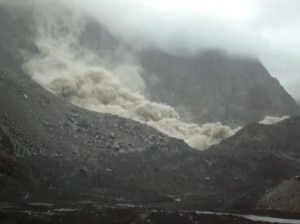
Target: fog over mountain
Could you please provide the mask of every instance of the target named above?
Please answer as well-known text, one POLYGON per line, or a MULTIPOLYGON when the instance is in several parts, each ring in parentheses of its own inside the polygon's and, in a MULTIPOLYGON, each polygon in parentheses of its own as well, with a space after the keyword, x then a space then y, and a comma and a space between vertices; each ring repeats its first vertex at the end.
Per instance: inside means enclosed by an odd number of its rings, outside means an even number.
POLYGON ((260 59, 273 76, 277 77, 281 82, 294 97, 299 98, 300 94, 297 87, 300 82, 300 67, 298 61, 300 54, 296 46, 300 46, 299 38, 300 32, 300 16, 299 12, 300 2, 296 0, 281 0, 277 1, 267 0, 262 1, 256 0, 229 0, 225 1, 219 0, 208 1, 200 0, 174 1, 166 0, 162 1, 145 0, 147 1, 129 0, 120 1, 116 0, 105 1, 89 0, 67 0, 72 4, 77 5, 88 10, 95 15, 114 32, 123 36, 132 46, 140 48, 154 45, 176 54, 191 53, 201 50, 216 48, 224 49, 232 53, 252 55, 260 59))
MULTIPOLYGON (((9 3, 10 7, 29 11, 33 18, 22 18, 33 21, 27 32, 33 36, 32 44, 37 52, 31 55, 23 49, 23 55, 25 59, 23 70, 37 82, 52 92, 65 98, 77 105, 90 110, 114 114, 141 122, 149 125, 172 137, 182 139, 192 147, 202 150, 234 134, 238 129, 225 126, 217 121, 223 121, 219 116, 197 120, 191 118, 191 122, 185 123, 179 114, 172 106, 163 103, 170 103, 159 98, 154 103, 144 97, 145 83, 140 73, 141 69, 134 52, 140 47, 148 47, 144 43, 132 44, 131 37, 116 30, 114 24, 107 23, 105 18, 101 19, 113 33, 123 36, 127 43, 113 36, 103 27, 95 22, 93 17, 80 8, 76 4, 72 5, 69 1, 58 3, 58 1, 41 1, 29 0, 22 2, 16 0, 3 3, 9 3), (203 124, 206 122, 216 122, 218 123, 203 124), (136 49, 133 52, 130 48, 136 49)), ((285 111, 275 108, 275 115, 293 115, 297 113, 297 109, 289 97, 285 95, 284 90, 279 90, 279 95, 281 102, 288 102, 287 107, 292 108, 285 111)), ((212 104, 209 110, 210 102, 203 104, 195 104, 210 113, 219 105, 212 104)), ((164 42, 155 42, 150 33, 148 38, 143 39, 151 44, 155 43, 155 47, 163 48, 167 45, 159 45, 164 42)), ((249 121, 257 121, 270 113, 266 111, 250 119, 249 121)), ((180 48, 171 50, 171 45, 163 50, 176 54, 180 48)), ((185 106, 186 110, 196 102, 191 101, 185 106)), ((192 52, 186 48, 183 55, 192 52)), ((206 101, 217 101, 213 98, 208 98, 206 101)), ((206 45, 211 49, 215 45, 206 45)), ((234 124, 244 124, 244 122, 238 122, 234 124)), ((202 116, 197 111, 196 116, 202 116)), ((200 48, 194 45, 195 50, 200 48)), ((164 85, 159 89, 164 90, 164 85)), ((207 91, 204 95, 211 94, 207 91)), ((280 105, 281 109, 286 107, 280 105)), ((147 60, 151 63, 151 59, 147 60)))

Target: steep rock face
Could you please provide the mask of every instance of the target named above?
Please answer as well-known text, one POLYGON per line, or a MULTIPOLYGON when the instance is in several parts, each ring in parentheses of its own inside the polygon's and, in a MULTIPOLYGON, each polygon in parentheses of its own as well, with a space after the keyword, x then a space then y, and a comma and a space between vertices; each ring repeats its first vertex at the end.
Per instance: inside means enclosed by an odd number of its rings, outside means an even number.
MULTIPOLYGON (((9 4, 9 2, 0 2, 0 14, 1 26, 0 39, 1 41, 0 46, 2 59, 0 61, 0 65, 10 69, 19 71, 22 68, 18 65, 27 61, 33 57, 39 56, 41 53, 36 45, 36 40, 38 37, 38 24, 39 20, 33 5, 39 3, 39 1, 33 0, 28 0, 27 3, 25 1, 17 4, 9 4)), ((86 50, 92 52, 102 59, 105 59, 106 66, 112 66, 121 62, 124 54, 131 54, 130 46, 121 39, 116 37, 104 26, 93 18, 88 16, 83 16, 82 21, 84 29, 79 34, 79 45, 86 50)), ((56 2, 53 3, 54 12, 59 14, 58 16, 71 14, 70 9, 56 2)), ((63 27, 63 25, 59 31, 62 35, 68 32, 72 32, 75 27, 63 27)), ((44 7, 42 2, 41 5, 37 5, 36 7, 44 7)), ((49 25, 48 29, 54 28, 49 25)), ((72 46, 76 51, 76 46, 72 46)))
POLYGON ((21 67, 20 65, 24 60, 24 55, 31 56, 38 51, 35 46, 33 42, 34 38, 34 23, 32 15, 32 10, 29 8, 25 8, 21 9, 13 7, 10 7, 5 4, 0 2, 0 18, 1 22, 0 43, 0 50, 1 56, 0 65, 15 71, 20 71, 21 67))
POLYGON ((227 124, 236 124, 241 125, 263 119, 266 115, 274 115, 278 116, 287 115, 295 115, 299 113, 299 108, 293 98, 289 95, 275 78, 273 78, 259 61, 251 58, 237 57, 230 56, 220 51, 210 51, 191 56, 174 56, 155 50, 149 50, 141 53, 140 57, 149 96, 151 99, 164 102, 169 104, 176 108, 184 117, 198 123, 221 121, 227 124))

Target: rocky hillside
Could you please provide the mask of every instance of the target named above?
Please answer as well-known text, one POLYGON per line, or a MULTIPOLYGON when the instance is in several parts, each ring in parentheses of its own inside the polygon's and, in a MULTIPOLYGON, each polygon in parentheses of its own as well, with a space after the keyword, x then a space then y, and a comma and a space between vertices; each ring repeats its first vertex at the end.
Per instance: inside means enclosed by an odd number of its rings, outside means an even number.
POLYGON ((200 123, 220 121, 227 124, 237 124, 242 125, 261 120, 268 115, 280 116, 285 115, 291 116, 299 114, 299 107, 293 98, 289 95, 275 78, 273 78, 259 60, 245 57, 231 56, 221 51, 214 50, 201 53, 191 56, 178 56, 172 55, 156 50, 149 50, 141 53, 140 57, 142 66, 144 70, 147 89, 150 98, 154 100, 165 102, 176 108, 184 118, 200 123))
POLYGON ((290 179, 299 174, 299 137, 300 118, 289 119, 272 126, 257 124, 249 125, 230 138, 220 144, 202 152, 190 148, 181 141, 164 136, 157 131, 145 125, 111 115, 91 112, 78 108, 51 94, 32 81, 25 75, 2 70, 0 85, 0 121, 11 139, 18 161, 26 170, 21 179, 28 180, 16 194, 9 185, 2 186, 1 192, 9 192, 4 195, 0 194, 1 200, 16 200, 54 202, 81 200, 94 200, 104 203, 127 203, 142 204, 167 208, 178 207, 193 209, 216 210, 254 211, 257 203, 267 191, 286 179, 290 179))
POLYGON ((266 195, 259 203, 257 208, 263 209, 267 209, 277 211, 281 211, 297 213, 300 209, 300 176, 296 176, 296 177, 290 180, 288 180, 284 181, 277 186, 269 192, 266 195))

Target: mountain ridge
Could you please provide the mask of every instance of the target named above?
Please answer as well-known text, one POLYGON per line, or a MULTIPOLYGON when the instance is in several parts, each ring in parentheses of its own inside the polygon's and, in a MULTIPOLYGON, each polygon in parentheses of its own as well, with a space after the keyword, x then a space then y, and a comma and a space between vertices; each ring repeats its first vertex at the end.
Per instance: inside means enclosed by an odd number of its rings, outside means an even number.
POLYGON ((234 125, 244 125, 252 122, 262 120, 266 115, 281 116, 293 116, 299 114, 299 108, 294 99, 289 95, 275 78, 271 76, 262 64, 256 59, 245 57, 240 58, 231 56, 222 51, 212 50, 194 56, 184 57, 169 55, 159 51, 154 50, 141 53, 141 62, 146 74, 143 76, 145 80, 150 99, 163 101, 173 106, 185 117, 193 122, 200 123, 221 121, 222 123, 234 125), (154 83, 153 79, 157 79, 154 83))

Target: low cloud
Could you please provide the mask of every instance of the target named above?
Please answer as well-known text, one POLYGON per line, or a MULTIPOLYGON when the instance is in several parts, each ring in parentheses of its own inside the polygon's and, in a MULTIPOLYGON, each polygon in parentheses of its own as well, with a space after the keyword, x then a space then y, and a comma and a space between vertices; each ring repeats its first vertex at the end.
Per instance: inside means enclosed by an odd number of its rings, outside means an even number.
POLYGON ((93 14, 112 31, 123 37, 136 48, 141 48, 153 45, 162 49, 173 53, 180 52, 192 53, 204 49, 218 48, 226 50, 232 53, 251 55, 260 58, 272 75, 278 78, 281 82, 296 98, 300 98, 300 92, 297 87, 300 82, 300 66, 298 62, 300 55, 298 48, 300 44, 300 0, 281 0, 277 1, 267 0, 262 1, 256 0, 216 0, 208 1, 200 0, 196 1, 192 0, 159 1, 153 0, 140 1, 136 0, 104 0, 100 1, 94 0, 67 0, 72 4, 79 6, 93 14))

